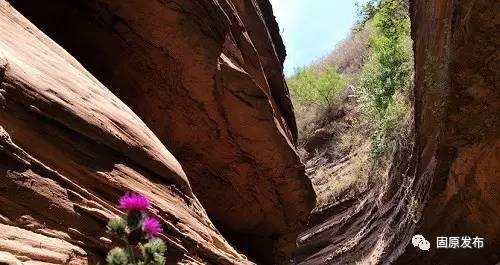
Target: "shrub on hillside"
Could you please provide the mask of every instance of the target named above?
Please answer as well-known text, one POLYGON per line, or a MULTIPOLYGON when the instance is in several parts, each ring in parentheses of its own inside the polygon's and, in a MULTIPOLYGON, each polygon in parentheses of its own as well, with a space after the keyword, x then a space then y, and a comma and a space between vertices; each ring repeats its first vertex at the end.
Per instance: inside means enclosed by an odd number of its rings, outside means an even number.
POLYGON ((288 85, 295 100, 300 104, 316 104, 322 106, 326 106, 332 103, 339 94, 343 91, 346 86, 346 82, 342 76, 338 73, 336 67, 330 66, 321 71, 316 73, 313 69, 304 67, 296 69, 295 75, 288 79, 288 85))
POLYGON ((381 1, 377 0, 370 0, 365 3, 366 4, 361 5, 359 2, 355 2, 358 9, 358 17, 356 22, 353 28, 353 32, 358 32, 366 28, 367 23, 372 19, 378 10, 379 2, 381 1))
POLYGON ((362 70, 359 82, 361 93, 360 101, 364 112, 368 119, 372 121, 375 133, 372 137, 372 156, 379 157, 383 152, 387 140, 394 131, 395 126, 400 122, 409 110, 408 104, 404 101, 409 95, 412 66, 412 59, 410 33, 410 23, 406 5, 400 0, 385 0, 380 3, 371 22, 374 26, 375 30, 370 42, 371 43, 372 53, 362 70), (400 94, 399 100, 395 99, 400 94))

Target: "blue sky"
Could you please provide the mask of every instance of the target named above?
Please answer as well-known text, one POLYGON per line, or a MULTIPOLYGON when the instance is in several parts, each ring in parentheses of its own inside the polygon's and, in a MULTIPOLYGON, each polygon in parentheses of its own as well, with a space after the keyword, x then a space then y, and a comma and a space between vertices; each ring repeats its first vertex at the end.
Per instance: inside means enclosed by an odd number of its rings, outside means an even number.
MULTIPOLYGON (((356 0, 270 0, 273 6, 274 13, 279 24, 282 35, 287 51, 287 58, 285 62, 285 75, 289 76, 293 73, 294 67, 308 65, 316 60, 332 51, 336 44, 348 35, 356 18, 357 10, 355 6, 356 0)), ((364 3, 367 0, 361 0, 360 3, 364 3)))

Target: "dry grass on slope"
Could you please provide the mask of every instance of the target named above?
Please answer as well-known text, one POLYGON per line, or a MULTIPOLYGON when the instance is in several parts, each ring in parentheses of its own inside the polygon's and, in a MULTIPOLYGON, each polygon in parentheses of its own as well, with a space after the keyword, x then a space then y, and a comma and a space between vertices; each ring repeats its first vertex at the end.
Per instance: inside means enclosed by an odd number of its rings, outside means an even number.
POLYGON ((317 210, 325 207, 340 200, 354 197, 367 189, 371 180, 370 147, 370 140, 367 136, 367 125, 360 122, 359 111, 355 100, 345 100, 339 105, 330 107, 317 115, 309 125, 309 133, 301 139, 299 150, 306 167, 306 172, 312 181, 317 197, 317 210))
POLYGON ((347 82, 343 92, 335 94, 336 97, 326 104, 304 104, 300 102, 295 102, 297 121, 299 132, 299 152, 304 163, 317 195, 317 206, 315 211, 319 211, 323 208, 357 196, 370 188, 374 182, 379 182, 387 177, 387 170, 392 160, 391 155, 396 141, 407 138, 399 134, 405 116, 410 113, 406 97, 403 92, 396 92, 393 97, 395 103, 390 105, 385 118, 394 123, 390 133, 386 134, 381 144, 383 149, 378 157, 374 159, 374 138, 378 129, 375 121, 368 118, 362 96, 363 92, 356 88, 359 84, 359 78, 363 73, 366 61, 370 54, 369 42, 372 31, 371 25, 362 30, 350 36, 335 48, 331 53, 309 67, 315 72, 320 74, 333 66, 347 82))
POLYGON ((331 53, 317 61, 310 67, 314 72, 319 73, 332 66, 336 67, 338 71, 348 82, 344 92, 339 94, 329 105, 313 104, 301 104, 294 101, 299 131, 299 150, 302 160, 305 164, 308 175, 312 181, 317 197, 317 210, 342 199, 351 198, 368 188, 370 180, 370 149, 369 128, 362 120, 360 107, 354 85, 357 81, 357 77, 369 52, 369 37, 372 29, 368 27, 351 35, 334 48, 331 53))
POLYGON ((337 44, 334 50, 330 53, 317 61, 312 67, 319 71, 331 65, 336 65, 341 73, 345 75, 354 75, 358 73, 362 67, 367 55, 369 51, 369 40, 372 29, 368 24, 365 28, 358 32, 352 34, 344 40, 337 44))

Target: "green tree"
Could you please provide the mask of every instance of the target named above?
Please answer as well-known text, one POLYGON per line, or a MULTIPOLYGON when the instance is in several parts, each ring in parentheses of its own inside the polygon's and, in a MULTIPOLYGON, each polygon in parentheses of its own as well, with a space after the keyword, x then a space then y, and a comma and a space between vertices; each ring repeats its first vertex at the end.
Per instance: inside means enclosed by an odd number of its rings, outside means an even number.
POLYGON ((331 104, 334 99, 342 92, 346 85, 346 81, 342 77, 337 71, 335 67, 330 66, 318 73, 314 72, 311 68, 297 68, 294 76, 288 80, 288 84, 295 99, 302 104, 313 104, 324 105, 331 104))
POLYGON ((361 3, 357 2, 355 4, 358 9, 357 18, 355 25, 353 29, 354 32, 358 32, 364 28, 369 20, 371 20, 377 11, 378 9, 379 4, 379 0, 370 0, 364 4, 359 4, 361 3))

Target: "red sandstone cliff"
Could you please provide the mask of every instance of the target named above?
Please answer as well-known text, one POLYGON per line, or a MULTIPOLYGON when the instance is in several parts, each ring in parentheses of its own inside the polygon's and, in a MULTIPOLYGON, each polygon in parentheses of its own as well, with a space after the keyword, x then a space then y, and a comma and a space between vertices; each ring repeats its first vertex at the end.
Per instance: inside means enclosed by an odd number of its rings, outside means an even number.
POLYGON ((425 235, 432 240, 433 247, 431 253, 421 254, 409 246, 397 264, 413 264, 417 262, 439 264, 495 264, 500 261, 500 100, 500 2, 484 0, 464 1, 450 1, 436 0, 432 1, 414 0, 412 11, 413 33, 415 54, 416 86, 415 90, 418 157, 416 163, 419 181, 428 185, 428 195, 422 215, 422 220, 415 232, 425 235), (442 236, 478 236, 485 239, 485 246, 482 250, 465 251, 443 250, 435 251, 435 237, 442 236))
MULTIPOLYGON (((119 98, 137 114, 181 163, 198 198, 210 217, 225 235, 246 251, 268 257, 277 254, 271 249, 280 248, 290 252, 298 229, 305 223, 308 214, 314 205, 314 193, 293 146, 296 130, 292 107, 282 73, 282 43, 273 41, 277 33, 276 25, 268 26, 259 5, 254 1, 158 1, 154 2, 98 0, 92 1, 68 1, 52 0, 41 2, 14 0, 13 5, 76 58, 119 98)), ((264 10, 269 17, 271 12, 268 5, 264 10)))
POLYGON ((114 205, 117 197, 129 189, 148 195, 154 204, 153 213, 161 219, 166 229, 165 238, 169 244, 170 259, 179 262, 248 263, 244 257, 236 252, 222 237, 209 220, 206 213, 192 192, 187 178, 179 163, 140 119, 106 88, 81 67, 79 63, 21 16, 6 3, 0 2, 0 252, 0 263, 17 264, 21 262, 37 262, 47 264, 94 264, 101 259, 109 245, 104 232, 106 220, 119 212, 114 205))
POLYGON ((292 107, 282 73, 284 50, 275 24, 270 24, 272 12, 268 4, 261 8, 256 1, 160 1, 156 2, 132 1, 13 1, 9 2, 44 32, 39 31, 4 1, 1 2, 0 52, 2 60, 0 125, 1 130, 0 191, 1 213, 0 249, 5 257, 60 264, 64 260, 95 263, 109 246, 103 231, 107 218, 117 213, 114 202, 125 190, 134 190, 150 196, 154 203, 154 211, 166 225, 172 261, 227 263, 246 263, 246 259, 228 244, 211 222, 240 249, 266 262, 284 259, 293 249, 295 237, 314 205, 314 192, 295 151, 296 130, 292 107), (44 33, 63 46, 64 50, 48 38, 44 33), (42 248, 53 252, 41 253, 42 248), (88 72, 69 53, 81 62, 88 72))

